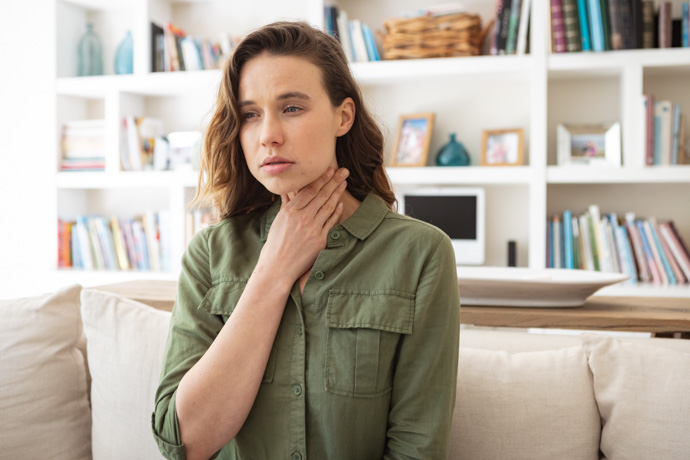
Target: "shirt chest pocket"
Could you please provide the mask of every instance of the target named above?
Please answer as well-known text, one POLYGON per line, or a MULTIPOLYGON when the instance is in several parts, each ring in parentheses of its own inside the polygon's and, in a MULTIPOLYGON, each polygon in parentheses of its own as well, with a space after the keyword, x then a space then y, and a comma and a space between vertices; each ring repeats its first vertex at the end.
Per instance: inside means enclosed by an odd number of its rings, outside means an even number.
MULTIPOLYGON (((212 314, 221 316, 225 325, 238 303, 246 285, 246 280, 232 280, 230 281, 222 281, 212 286, 203 299, 198 308, 212 314)), ((261 383, 271 383, 273 380, 276 362, 276 346, 274 342, 263 378, 261 383)))
POLYGON ((336 394, 357 397, 376 397, 391 391, 398 345, 403 335, 412 333, 414 314, 414 295, 398 291, 360 291, 330 290, 328 299, 326 319, 328 330, 326 349, 325 370, 326 391, 336 394))

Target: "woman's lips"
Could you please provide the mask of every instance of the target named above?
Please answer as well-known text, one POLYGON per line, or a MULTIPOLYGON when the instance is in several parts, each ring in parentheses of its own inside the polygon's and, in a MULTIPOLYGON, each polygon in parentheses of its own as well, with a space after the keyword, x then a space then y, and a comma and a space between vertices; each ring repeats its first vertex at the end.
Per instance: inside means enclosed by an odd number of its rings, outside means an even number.
POLYGON ((292 167, 294 163, 284 161, 272 160, 274 161, 267 162, 262 165, 263 172, 269 175, 277 175, 282 173, 286 171, 292 167))

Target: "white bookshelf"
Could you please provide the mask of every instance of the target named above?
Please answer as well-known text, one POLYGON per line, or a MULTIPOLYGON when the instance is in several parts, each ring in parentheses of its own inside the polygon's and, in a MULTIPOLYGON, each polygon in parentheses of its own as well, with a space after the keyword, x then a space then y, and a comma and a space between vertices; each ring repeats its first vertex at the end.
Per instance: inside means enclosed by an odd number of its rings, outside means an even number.
MULTIPOLYGON (((641 149, 636 143, 636 130, 642 115, 639 99, 647 91, 679 102, 690 108, 690 49, 678 49, 556 54, 548 53, 548 0, 532 0, 531 54, 523 56, 485 56, 458 58, 354 63, 350 65, 368 104, 383 127, 387 149, 392 148, 399 115, 431 111, 437 115, 427 168, 387 168, 396 190, 421 186, 484 187, 487 192, 487 265, 506 265, 506 241, 518 241, 518 265, 541 269, 545 263, 546 216, 568 208, 579 214, 590 203, 599 203, 603 212, 626 212, 674 219, 682 234, 690 236, 690 214, 686 203, 690 192, 690 167, 640 167, 641 149), (556 123, 594 123, 609 120, 621 121, 623 164, 616 168, 580 168, 556 166, 555 131, 556 123), (479 167, 482 130, 520 127, 525 133, 525 165, 518 167, 479 167), (453 131, 471 154, 472 167, 433 167, 435 154, 453 131)), ((57 172, 55 177, 58 216, 86 213, 137 212, 143 204, 129 197, 146 194, 145 204, 170 210, 174 229, 173 262, 178 262, 184 250, 185 204, 198 182, 194 171, 122 172, 119 166, 119 125, 122 115, 149 115, 163 120, 167 131, 204 130, 221 77, 220 71, 150 73, 149 21, 174 23, 190 34, 214 38, 221 32, 241 34, 272 20, 303 18, 321 27, 324 0, 272 1, 260 7, 220 1, 130 0, 56 0, 57 62, 55 92, 57 106, 56 129, 65 121, 86 118, 106 118, 109 147, 105 173, 57 172), (104 77, 76 77, 75 47, 87 20, 94 22, 104 48, 104 58, 110 60, 126 29, 131 29, 135 40, 134 75, 113 75, 112 62, 106 62, 104 77)), ((372 29, 382 29, 382 22, 402 11, 436 3, 432 0, 377 1, 341 0, 334 2, 352 17, 368 22, 372 29)), ((168 273, 59 271, 60 280, 111 282, 130 279, 175 279, 179 263, 168 273)), ((690 297, 690 289, 635 286, 609 288, 606 295, 668 295, 690 297)), ((485 25, 495 12, 495 1, 470 0, 462 4, 470 11, 480 15, 485 25)))

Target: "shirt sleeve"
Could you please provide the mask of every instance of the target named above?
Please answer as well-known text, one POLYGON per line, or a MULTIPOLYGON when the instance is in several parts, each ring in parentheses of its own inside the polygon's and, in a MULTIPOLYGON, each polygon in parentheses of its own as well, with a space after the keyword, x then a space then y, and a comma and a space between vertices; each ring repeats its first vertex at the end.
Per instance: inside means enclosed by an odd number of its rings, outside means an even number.
POLYGON ((172 313, 162 367, 160 382, 155 395, 155 407, 152 416, 152 428, 154 437, 162 454, 169 459, 185 459, 185 448, 181 442, 176 411, 176 394, 179 383, 188 370, 199 360, 209 347, 223 326, 222 318, 198 308, 211 287, 210 260, 208 246, 208 232, 202 231, 192 239, 182 259, 182 269, 179 279, 177 296, 172 313))
POLYGON ((454 252, 450 239, 444 235, 424 265, 416 293, 413 333, 403 337, 394 378, 386 446, 384 459, 445 459, 448 455, 452 415, 455 404, 460 330, 460 305, 454 252))

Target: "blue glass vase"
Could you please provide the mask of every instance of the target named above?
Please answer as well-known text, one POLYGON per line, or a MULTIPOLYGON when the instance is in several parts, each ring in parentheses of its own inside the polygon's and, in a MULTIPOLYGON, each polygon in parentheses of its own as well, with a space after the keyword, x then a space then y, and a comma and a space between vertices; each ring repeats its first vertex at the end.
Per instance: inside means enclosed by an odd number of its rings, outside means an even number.
POLYGON ((93 31, 93 24, 88 23, 86 32, 80 40, 78 48, 78 76, 84 76, 103 75, 103 65, 101 45, 100 41, 93 31))
POLYGON ((464 146, 455 140, 455 133, 450 133, 450 141, 440 149, 436 157, 436 164, 439 166, 468 166, 470 163, 470 158, 464 146))
POLYGON ((128 30, 125 37, 119 45, 115 54, 115 62, 114 66, 116 74, 133 74, 133 39, 130 31, 128 30))

